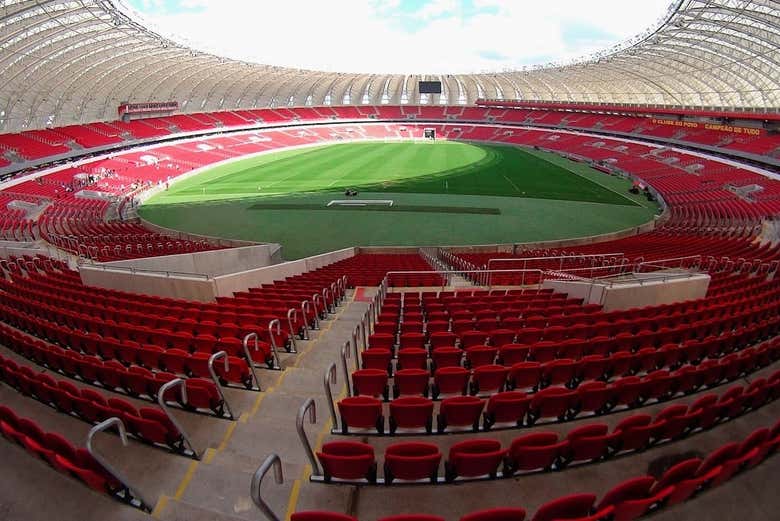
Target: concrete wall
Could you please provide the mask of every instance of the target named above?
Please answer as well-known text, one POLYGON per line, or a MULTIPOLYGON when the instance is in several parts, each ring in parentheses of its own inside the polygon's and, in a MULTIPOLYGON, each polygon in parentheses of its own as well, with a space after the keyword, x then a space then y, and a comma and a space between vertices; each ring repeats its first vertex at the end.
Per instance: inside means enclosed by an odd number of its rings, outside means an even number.
MULTIPOLYGON (((87 285, 164 297, 178 298, 203 302, 212 302, 218 296, 231 296, 235 292, 241 291, 317 269, 332 263, 355 255, 355 247, 295 261, 234 272, 217 276, 209 275, 187 275, 187 273, 144 269, 134 266, 125 266, 126 262, 97 265, 85 265, 80 268, 81 279, 87 285)), ((216 252, 204 252, 218 254, 216 259, 232 250, 225 250, 216 252)), ((165 266, 164 261, 160 261, 157 266, 165 266)), ((151 261, 156 259, 143 259, 151 261)))
POLYGON ((705 298, 710 281, 710 275, 702 274, 687 278, 670 280, 665 282, 653 281, 641 283, 621 284, 606 288, 603 300, 605 311, 619 310, 636 307, 660 305, 705 298))
POLYGON ((154 257, 116 261, 104 264, 110 267, 121 267, 155 271, 205 275, 210 277, 214 277, 268 266, 278 263, 279 245, 271 244, 264 244, 219 250, 154 257))
POLYGON ((162 272, 148 272, 134 271, 128 268, 82 265, 79 270, 82 282, 87 285, 149 295, 182 299, 203 302, 214 302, 215 290, 214 279, 205 277, 200 278, 188 277, 181 275, 173 275, 169 276, 162 272))
POLYGON ((575 298, 584 298, 586 303, 602 304, 605 311, 609 311, 681 302, 705 297, 710 283, 710 276, 706 274, 679 275, 660 280, 654 278, 652 273, 634 275, 637 280, 608 284, 585 281, 564 281, 548 280, 543 282, 542 287, 566 293, 575 298))
POLYGON ((32 242, 0 241, 0 258, 8 259, 13 256, 16 257, 20 257, 24 255, 32 256, 40 254, 41 255, 48 255, 48 249, 39 246, 32 242))

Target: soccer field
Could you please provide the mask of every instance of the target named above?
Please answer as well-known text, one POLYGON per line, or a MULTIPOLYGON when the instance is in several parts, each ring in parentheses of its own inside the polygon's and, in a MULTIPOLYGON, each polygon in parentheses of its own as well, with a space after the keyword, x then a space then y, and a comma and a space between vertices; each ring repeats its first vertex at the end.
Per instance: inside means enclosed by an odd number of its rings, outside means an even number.
POLYGON ((504 146, 451 142, 356 142, 295 149, 246 158, 220 166, 173 184, 169 190, 156 196, 140 208, 142 217, 161 226, 213 236, 282 243, 285 258, 292 259, 353 245, 454 245, 536 241, 598 234, 634 226, 652 219, 658 206, 628 192, 631 183, 549 153, 504 146), (332 201, 343 200, 346 187, 360 191, 358 199, 393 202, 346 207, 332 201))

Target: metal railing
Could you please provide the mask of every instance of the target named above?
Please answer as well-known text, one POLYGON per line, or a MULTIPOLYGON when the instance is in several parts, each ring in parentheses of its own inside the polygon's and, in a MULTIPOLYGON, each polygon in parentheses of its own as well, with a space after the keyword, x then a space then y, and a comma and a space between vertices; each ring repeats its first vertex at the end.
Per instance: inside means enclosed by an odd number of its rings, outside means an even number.
MULTIPOLYGON (((557 270, 565 271, 564 264, 564 260, 583 260, 592 259, 591 266, 596 266, 598 261, 607 258, 623 258, 625 254, 621 253, 590 254, 584 255, 575 254, 567 255, 561 255, 545 257, 527 257, 505 258, 493 258, 489 259, 485 266, 488 270, 493 269, 493 264, 498 264, 521 263, 520 269, 529 269, 528 263, 535 261, 549 262, 550 261, 559 260, 557 270)), ((547 269, 556 269, 553 267, 547 267, 541 268, 537 266, 533 266, 530 268, 547 269)))
POLYGON ((313 425, 317 423, 316 404, 313 398, 307 398, 298 411, 296 418, 296 430, 307 457, 312 468, 312 474, 318 476, 323 475, 305 430, 304 425, 305 418, 308 412, 309 423, 313 425))
POLYGON ((147 269, 134 267, 100 264, 92 264, 91 267, 95 269, 99 269, 103 271, 107 271, 124 272, 134 274, 141 274, 163 276, 166 278, 174 277, 179 278, 187 278, 201 280, 212 280, 212 277, 206 274, 186 272, 147 269))
POLYGON ((274 453, 268 456, 266 459, 256 471, 252 478, 250 486, 250 495, 253 502, 270 521, 281 521, 280 517, 274 512, 262 496, 261 486, 264 479, 269 470, 273 467, 275 480, 276 484, 283 484, 284 480, 281 461, 278 455, 274 453))
POLYGON ((541 282, 541 277, 544 271, 540 269, 531 269, 485 270, 476 269, 472 270, 455 270, 433 271, 392 271, 388 272, 378 288, 383 300, 389 289, 392 277, 397 276, 422 275, 437 275, 441 277, 442 284, 430 287, 437 287, 443 289, 450 286, 454 277, 462 277, 467 278, 467 275, 474 275, 473 280, 477 285, 488 287, 490 290, 492 286, 490 274, 520 274, 524 282, 526 273, 534 273, 539 275, 541 282))
POLYGON ((160 407, 177 430, 182 438, 183 442, 189 450, 193 459, 200 460, 200 457, 191 440, 181 424, 174 416, 166 403, 165 396, 167 392, 175 387, 180 387, 181 393, 181 399, 183 404, 187 404, 187 393, 185 380, 181 378, 175 378, 162 386, 159 390, 157 400, 160 407))
POLYGON ((220 351, 211 355, 207 362, 209 374, 214 382, 224 408, 228 414, 228 418, 235 419, 233 412, 225 395, 214 367, 214 363, 221 358, 224 358, 224 368, 225 372, 229 372, 229 357, 225 351, 220 351))
POLYGON ((636 272, 642 272, 643 269, 648 268, 656 268, 648 271, 655 271, 655 269, 685 268, 687 269, 698 268, 702 265, 703 257, 700 255, 690 255, 692 256, 687 256, 665 259, 661 259, 650 261, 638 262, 636 272), (687 261, 696 261, 694 262, 685 262, 687 261))
POLYGON ((114 478, 125 488, 127 497, 123 498, 130 504, 147 512, 151 512, 154 504, 146 499, 137 487, 133 486, 125 476, 105 459, 101 453, 96 450, 93 443, 96 435, 113 427, 117 428, 123 446, 128 447, 127 433, 124 424, 121 419, 115 417, 107 419, 91 428, 87 436, 86 444, 86 448, 90 455, 102 466, 104 470, 114 478))
POLYGON ((325 371, 323 380, 326 399, 328 405, 332 423, 332 428, 335 429, 338 427, 338 419, 335 408, 332 389, 331 386, 337 384, 337 374, 336 363, 332 362, 325 371))

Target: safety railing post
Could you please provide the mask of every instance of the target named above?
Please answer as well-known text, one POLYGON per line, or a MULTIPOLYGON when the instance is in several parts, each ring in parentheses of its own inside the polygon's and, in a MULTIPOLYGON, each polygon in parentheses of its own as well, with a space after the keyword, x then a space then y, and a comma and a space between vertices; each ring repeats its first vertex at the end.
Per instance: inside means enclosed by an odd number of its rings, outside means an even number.
POLYGON ((261 487, 265 476, 273 466, 274 469, 275 480, 277 484, 283 484, 283 475, 281 461, 277 454, 270 454, 257 470, 252 478, 250 486, 250 495, 253 502, 263 513, 267 517, 269 521, 282 521, 273 511, 262 496, 261 487))
POLYGON ((315 310, 315 314, 317 317, 317 327, 319 327, 319 320, 326 317, 326 313, 324 310, 324 306, 318 304, 322 298, 319 293, 314 293, 312 296, 312 302, 314 306, 315 310), (321 307, 323 310, 323 312, 320 311, 321 307))
POLYGON ((136 487, 132 486, 125 476, 105 459, 93 446, 94 437, 99 433, 107 430, 112 427, 116 426, 122 443, 125 448, 128 444, 126 429, 121 419, 115 417, 107 419, 91 428, 87 435, 86 448, 89 453, 103 468, 108 473, 121 483, 131 497, 127 497, 128 502, 148 512, 152 512, 152 503, 146 500, 136 487))
POLYGON ((335 312, 336 307, 340 304, 340 298, 339 293, 336 282, 333 282, 330 287, 332 295, 333 307, 335 312))
POLYGON ((214 363, 221 358, 224 358, 224 370, 229 372, 229 361, 227 353, 224 351, 219 351, 211 356, 208 361, 208 369, 214 383, 230 419, 235 419, 232 409, 227 400, 214 367, 214 363))
POLYGON ((359 353, 359 340, 358 342, 360 328, 358 323, 357 324, 351 335, 352 343, 356 359, 359 353))
POLYGON ((301 304, 301 311, 303 315, 304 321, 304 337, 307 341, 311 339, 310 334, 310 330, 314 329, 318 329, 318 319, 316 311, 312 314, 311 311, 311 305, 309 300, 304 300, 301 304), (313 317, 314 321, 313 325, 309 323, 309 317, 310 313, 313 317))
POLYGON ((269 322, 268 327, 270 343, 271 343, 272 353, 274 359, 275 369, 281 369, 278 353, 278 347, 276 344, 276 339, 274 333, 274 325, 276 330, 275 332, 277 335, 281 335, 281 325, 279 319, 274 319, 269 322))
POLYGON ((325 303, 325 308, 327 313, 333 313, 335 307, 332 303, 332 299, 331 301, 329 301, 330 291, 327 287, 322 290, 323 299, 324 305, 325 303))
POLYGON ((257 390, 262 390, 259 379, 256 372, 253 359, 249 350, 249 341, 254 339, 254 350, 259 352, 259 344, 258 346, 259 337, 257 333, 253 332, 246 335, 243 340, 243 349, 245 357, 251 373, 254 384, 257 388, 257 390))
POLYGON ((363 319, 368 325, 369 331, 370 333, 373 322, 373 310, 374 302, 372 301, 373 302, 369 302, 368 308, 365 313, 363 319))
MULTIPOLYGON (((346 383, 348 396, 353 396, 353 392, 351 387, 350 374, 347 359, 350 358, 349 347, 349 340, 342 345, 340 352, 340 358, 345 379, 346 383)), ((355 363, 357 369, 359 369, 359 360, 356 360, 355 363)))
POLYGON ((304 419, 308 411, 309 423, 313 425, 317 423, 316 404, 313 398, 308 398, 301 406, 298 411, 296 419, 296 427, 299 438, 312 468, 312 474, 316 476, 321 476, 322 474, 310 442, 306 434, 304 426, 304 419))
POLYGON ((336 363, 332 362, 328 367, 324 375, 324 388, 327 402, 332 422, 333 429, 338 429, 338 421, 335 409, 331 385, 335 385, 337 382, 337 374, 336 363))
POLYGON ((296 334, 294 327, 295 319, 297 316, 297 309, 293 308, 290 308, 287 313, 287 317, 288 325, 290 333, 290 348, 287 352, 293 353, 297 353, 297 346, 295 338, 296 334))
POLYGON ((367 349, 367 326, 366 328, 367 317, 365 314, 364 316, 360 323, 362 342, 362 348, 363 350, 367 349))
POLYGON ((158 404, 162 410, 177 430, 181 436, 183 441, 192 453, 195 460, 200 460, 200 456, 195 448, 185 430, 178 420, 174 416, 168 406, 165 397, 167 392, 175 387, 179 386, 181 390, 181 399, 183 404, 187 404, 187 394, 185 380, 181 378, 176 378, 164 384, 159 390, 157 398, 158 404))

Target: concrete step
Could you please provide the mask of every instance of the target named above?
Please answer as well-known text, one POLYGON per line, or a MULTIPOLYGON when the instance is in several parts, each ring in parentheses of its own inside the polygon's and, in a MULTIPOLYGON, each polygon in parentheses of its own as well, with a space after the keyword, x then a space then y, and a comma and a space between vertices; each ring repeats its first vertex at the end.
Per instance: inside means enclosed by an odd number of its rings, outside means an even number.
MULTIPOLYGON (((265 481, 263 489, 274 510, 283 516, 289 505, 296 502, 301 481, 307 470, 308 461, 296 432, 295 421, 298 410, 307 398, 314 397, 316 406, 317 424, 304 426, 312 444, 323 438, 329 426, 328 408, 324 398, 323 377, 326 367, 338 359, 340 349, 361 319, 368 306, 367 302, 353 302, 351 293, 335 315, 321 323, 321 329, 313 332, 309 341, 299 342, 299 353, 285 364, 285 370, 249 410, 245 410, 238 421, 214 448, 207 451, 202 461, 194 463, 175 493, 161 500, 157 512, 160 519, 183 519, 182 514, 192 512, 196 519, 224 519, 216 515, 208 517, 211 512, 224 513, 226 519, 256 520, 261 515, 250 499, 249 488, 253 474, 269 454, 276 453, 282 458, 285 483, 277 485, 271 476, 265 481)), ((350 487, 316 490, 311 492, 325 509, 342 510, 347 507, 350 487)), ((339 382, 333 389, 337 396, 343 389, 343 378, 339 373, 339 382)))

